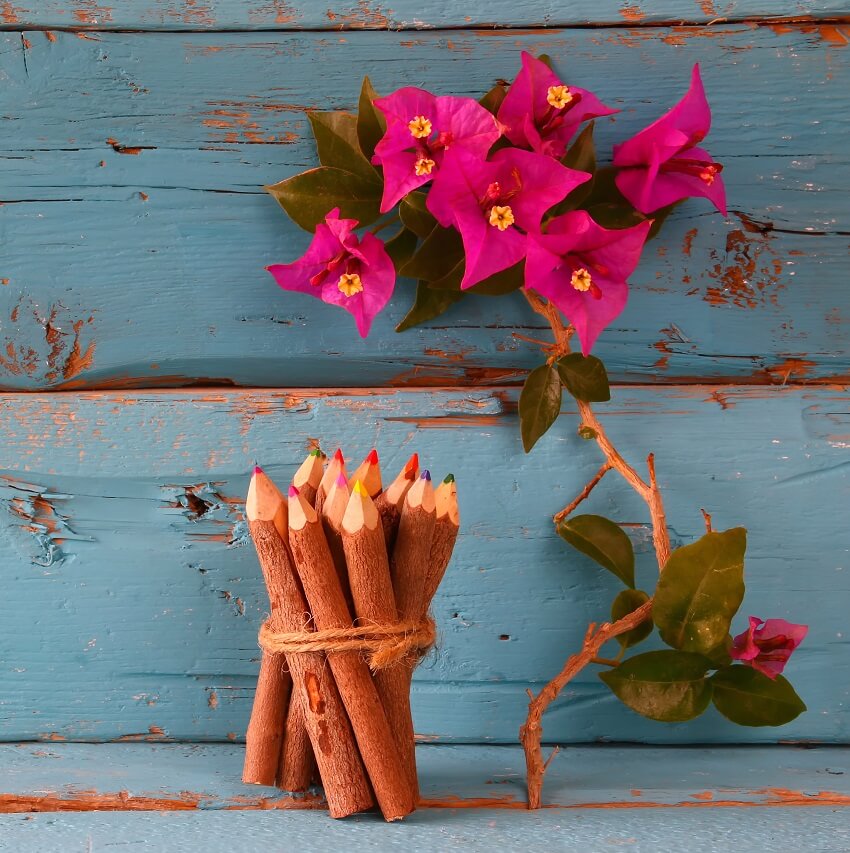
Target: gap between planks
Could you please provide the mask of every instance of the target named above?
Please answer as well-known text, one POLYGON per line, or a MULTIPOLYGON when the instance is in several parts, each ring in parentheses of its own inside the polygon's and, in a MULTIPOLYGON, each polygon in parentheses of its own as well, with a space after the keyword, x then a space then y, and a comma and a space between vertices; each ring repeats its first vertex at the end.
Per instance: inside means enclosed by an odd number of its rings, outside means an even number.
POLYGON ((22 33, 29 32, 91 33, 140 34, 172 34, 177 35, 200 34, 295 34, 351 32, 467 32, 488 34, 496 31, 508 34, 515 32, 519 34, 552 33, 570 30, 622 29, 634 30, 649 29, 700 29, 723 25, 749 26, 753 28, 781 26, 804 30, 808 27, 838 27, 850 25, 850 15, 836 15, 821 17, 810 15, 789 15, 772 17, 743 15, 719 16, 709 21, 685 18, 643 21, 625 19, 595 22, 581 21, 551 25, 543 23, 515 25, 492 22, 467 23, 452 25, 424 26, 409 25, 401 26, 337 25, 298 27, 275 26, 239 27, 113 27, 95 24, 60 25, 31 24, 24 21, 0 24, 0 32, 22 33))

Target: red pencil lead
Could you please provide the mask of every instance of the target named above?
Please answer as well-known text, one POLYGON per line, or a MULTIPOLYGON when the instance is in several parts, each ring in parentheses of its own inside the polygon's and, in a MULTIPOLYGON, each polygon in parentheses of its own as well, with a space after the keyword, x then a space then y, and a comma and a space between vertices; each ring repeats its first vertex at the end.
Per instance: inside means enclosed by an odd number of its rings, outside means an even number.
POLYGON ((374 447, 367 456, 365 461, 366 461, 373 465, 377 465, 379 461, 378 454, 374 447))
POLYGON ((254 474, 264 474, 263 470, 260 466, 256 465, 255 464, 254 470, 254 474))
POLYGON ((299 496, 300 492, 299 492, 298 488, 293 485, 290 485, 288 492, 289 497, 295 497, 299 496))
POLYGON ((344 458, 341 449, 338 447, 334 454, 333 459, 337 461, 341 464, 344 464, 344 458))
POLYGON ((418 453, 413 453, 404 468, 404 475, 406 479, 412 480, 416 479, 419 463, 418 453))

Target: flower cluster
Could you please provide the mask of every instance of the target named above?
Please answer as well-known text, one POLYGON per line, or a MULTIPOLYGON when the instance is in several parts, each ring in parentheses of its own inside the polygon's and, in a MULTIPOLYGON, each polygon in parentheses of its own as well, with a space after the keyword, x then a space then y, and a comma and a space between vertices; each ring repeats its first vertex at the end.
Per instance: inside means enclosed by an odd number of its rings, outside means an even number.
MULTIPOLYGON (((427 233, 411 268, 408 257, 392 257, 382 241, 368 233, 358 240, 353 229, 369 223, 339 214, 357 206, 343 195, 338 206, 315 224, 315 239, 300 261, 268 267, 282 288, 311 294, 353 313, 361 336, 367 336, 374 316, 388 303, 395 285, 395 272, 421 268, 422 253, 456 251, 461 270, 448 282, 463 292, 516 269, 517 283, 547 298, 565 314, 577 332, 586 356, 602 330, 624 310, 628 295, 628 279, 636 267, 655 217, 686 197, 704 196, 726 213, 721 168, 699 144, 710 129, 710 112, 696 65, 688 93, 669 112, 615 149, 607 183, 595 168, 591 135, 576 137, 584 123, 617 113, 588 91, 565 83, 544 60, 523 52, 521 70, 507 90, 498 87, 480 102, 465 97, 439 96, 408 86, 386 97, 372 99, 370 109, 382 132, 373 145, 362 146, 363 109, 356 119, 362 159, 352 165, 326 161, 319 143, 323 166, 344 167, 367 188, 381 187, 375 220, 400 206, 414 205, 431 224, 438 251, 428 246, 427 233), (592 156, 585 164, 580 155, 589 142, 592 156), (459 245, 454 245, 444 231, 459 234, 459 245), (612 208, 620 214, 609 228, 612 208)), ((288 210, 284 181, 277 197, 288 210)), ((434 275, 425 284, 434 287, 434 275)))
MULTIPOLYGON (((610 164, 597 165, 593 122, 617 113, 589 91, 563 82, 545 58, 522 53, 522 68, 512 84, 498 84, 479 101, 406 87, 379 98, 365 78, 356 116, 340 112, 310 114, 321 165, 268 188, 294 221, 315 235, 306 253, 295 262, 268 267, 281 287, 309 294, 350 311, 363 338, 393 295, 397 277, 418 279, 415 301, 397 331, 434 319, 468 293, 494 297, 524 288, 528 304, 550 324, 556 342, 542 345, 546 361, 528 373, 517 401, 523 447, 528 453, 559 418, 564 390, 578 401, 582 438, 595 439, 608 461, 576 500, 554 517, 559 536, 625 584, 611 604, 611 622, 586 634, 585 650, 603 636, 621 645, 618 657, 593 657, 591 662, 609 668, 598 676, 627 707, 649 719, 672 723, 694 719, 712 705, 731 722, 744 726, 785 725, 805 710, 805 705, 781 672, 806 635, 807 626, 750 616, 749 629, 732 639, 731 625, 743 602, 746 529, 714 530, 706 513, 707 533, 690 544, 672 548, 650 453, 648 485, 615 449, 590 406, 611 399, 605 364, 590 353, 600 334, 627 306, 629 282, 646 244, 678 202, 700 196, 727 214, 721 165, 701 146, 712 121, 697 65, 686 94, 672 109, 632 137, 614 146, 610 164), (637 588, 633 542, 617 523, 601 515, 572 513, 602 476, 616 469, 648 504, 660 575, 653 592, 637 588), (655 630, 667 648, 622 657, 655 630), (576 331, 583 353, 571 352, 570 332, 576 331), (376 234, 395 224, 395 234, 384 243, 376 234)), ((537 799, 545 765, 540 756, 540 714, 565 683, 550 682, 532 701, 521 737, 526 750, 531 800, 537 799)))

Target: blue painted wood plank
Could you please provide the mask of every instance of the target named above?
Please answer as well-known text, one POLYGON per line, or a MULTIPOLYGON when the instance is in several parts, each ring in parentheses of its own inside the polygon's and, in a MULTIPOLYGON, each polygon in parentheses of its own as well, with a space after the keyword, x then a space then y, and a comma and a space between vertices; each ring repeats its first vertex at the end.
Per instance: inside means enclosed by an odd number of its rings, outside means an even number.
POLYGON ((522 850, 531 853, 619 853, 624 848, 635 853, 679 853, 691 850, 717 850, 719 838, 756 849, 774 852, 795 849, 825 853, 845 853, 850 845, 847 816, 844 810, 825 808, 777 808, 765 809, 679 809, 661 812, 654 810, 624 814, 619 809, 593 809, 570 811, 476 811, 468 810, 424 812, 398 830, 364 816, 335 822, 318 812, 234 812, 98 813, 0 816, 0 827, 15 853, 65 853, 68 849, 93 850, 141 846, 156 850, 178 849, 187 853, 232 853, 234 848, 280 852, 303 848, 314 853, 336 853, 341 849, 369 849, 399 853, 460 848, 467 851, 522 850))
MULTIPOLYGON (((0 737, 7 739, 134 739, 221 740, 243 736, 257 672, 256 630, 268 606, 240 509, 249 470, 256 460, 285 483, 313 437, 360 457, 377 444, 390 472, 415 448, 439 476, 452 469, 461 484, 462 531, 453 564, 434 604, 441 637, 436 651, 418 671, 414 691, 416 730, 427 740, 514 742, 526 705, 525 689, 549 679, 581 641, 586 623, 604 618, 617 583, 554 536, 548 518, 579 491, 600 464, 595 449, 575 436, 575 419, 565 416, 528 457, 520 449, 513 389, 381 392, 198 391, 8 395, 0 397, 0 515, 0 562, 7 609, 0 644, 0 737)), ((552 741, 629 740, 663 742, 771 741, 776 739, 847 740, 850 663, 846 651, 847 544, 844 517, 834 509, 848 504, 849 396, 833 389, 695 388, 620 388, 601 412, 625 455, 636 462, 655 449, 674 545, 691 542, 703 532, 699 506, 713 513, 718 529, 740 524, 749 528, 748 595, 736 631, 750 613, 811 624, 811 630, 789 673, 811 711, 783 729, 740 730, 712 712, 686 726, 652 724, 624 709, 588 670, 546 717, 545 736, 552 741)), ((645 507, 612 479, 596 490, 587 506, 622 522, 637 548, 639 583, 651 588, 654 574, 645 507)))
POLYGON ((757 0, 668 0, 664 3, 574 0, 567 4, 550 0, 528 0, 522 4, 501 0, 459 5, 447 0, 423 3, 412 0, 396 0, 392 4, 371 0, 347 0, 317 4, 299 0, 130 0, 113 5, 106 0, 40 0, 35 9, 22 8, 20 0, 4 3, 0 20, 8 27, 56 27, 60 28, 202 30, 229 29, 268 30, 309 29, 425 29, 429 28, 584 25, 603 24, 637 25, 660 22, 692 23, 749 19, 828 19, 846 15, 846 6, 838 0, 821 1, 757 0))
POLYGON ((845 265, 850 162, 831 140, 848 129, 848 66, 831 30, 781 24, 773 27, 603 29, 478 33, 135 34, 98 32, 83 40, 70 33, 0 34, 4 121, 0 125, 0 232, 4 244, 0 278, 0 387, 21 389, 205 382, 247 385, 480 384, 518 381, 540 358, 534 347, 513 337, 515 331, 536 337, 541 325, 521 300, 469 300, 424 329, 398 336, 391 332, 411 301, 411 284, 405 281, 365 344, 355 337, 349 315, 277 289, 262 267, 297 256, 306 240, 259 188, 314 163, 303 108, 351 108, 361 72, 369 72, 381 92, 408 82, 472 95, 517 67, 519 50, 548 51, 582 83, 625 111, 599 128, 600 150, 631 133, 679 97, 692 62, 700 59, 715 112, 711 150, 726 165, 732 214, 726 223, 697 201, 683 207, 641 263, 627 312, 600 338, 599 353, 622 381, 840 381, 850 370, 845 265))
POLYGON ((472 850, 514 849, 590 853, 624 848, 655 853, 716 849, 717 838, 734 837, 737 844, 768 850, 800 849, 844 853, 850 840, 847 817, 849 798, 847 749, 644 749, 600 748, 569 749, 556 756, 547 774, 545 809, 533 813, 523 809, 523 762, 519 748, 420 746, 417 756, 425 805, 401 824, 388 826, 371 813, 333 822, 323 810, 267 809, 294 805, 273 789, 240 785, 242 749, 225 746, 19 745, 0 748, 5 773, 0 808, 81 809, 85 811, 0 815, 3 843, 16 851, 94 850, 135 845, 158 849, 230 853, 233 849, 336 851, 340 849, 441 850, 455 847, 472 850), (90 805, 124 811, 89 811, 90 805), (125 811, 131 808, 150 808, 158 811, 125 811))
MULTIPOLYGON (((738 747, 663 748, 598 746, 563 748, 552 761, 546 776, 545 803, 558 812, 591 808, 628 809, 628 820, 643 810, 689 808, 711 811, 739 807, 783 807, 803 809, 821 805, 841 810, 850 807, 850 747, 738 747)), ((258 809, 300 810, 321 808, 317 791, 298 798, 271 787, 242 784, 241 773, 244 747, 231 745, 125 744, 0 744, 0 760, 5 771, 0 787, 0 812, 6 813, 29 806, 31 811, 63 811, 95 807, 110 810, 180 807, 205 811, 258 809)), ((524 756, 519 746, 418 745, 417 760, 424 809, 402 825, 413 826, 436 819, 427 814, 452 808, 517 810, 526 800, 524 756)))

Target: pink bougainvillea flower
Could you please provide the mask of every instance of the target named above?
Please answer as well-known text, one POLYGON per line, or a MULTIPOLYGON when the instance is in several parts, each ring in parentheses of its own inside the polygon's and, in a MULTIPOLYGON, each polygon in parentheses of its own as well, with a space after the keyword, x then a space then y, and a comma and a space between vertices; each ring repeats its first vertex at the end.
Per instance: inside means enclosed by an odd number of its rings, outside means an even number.
POLYGON ((504 125, 505 136, 515 145, 557 158, 562 157, 570 140, 582 122, 619 112, 606 106, 592 93, 584 89, 565 85, 546 63, 523 51, 521 70, 509 89, 498 110, 498 121, 504 125))
POLYGON ((371 233, 365 233, 361 239, 354 232, 358 220, 339 218, 339 208, 335 208, 317 225, 314 238, 305 254, 293 263, 272 265, 267 268, 282 289, 306 293, 343 308, 353 314, 360 336, 366 338, 375 315, 385 307, 393 292, 396 277, 394 266, 384 247, 383 242, 371 233))
POLYGON ((618 188, 625 198, 641 212, 649 213, 688 197, 698 196, 708 198, 722 214, 726 215, 725 188, 721 177, 722 165, 713 161, 709 153, 697 146, 710 130, 711 116, 697 65, 693 68, 690 88, 681 101, 662 117, 622 144, 614 146, 613 164, 618 170, 615 179, 618 188))
POLYGON ((636 267, 651 224, 651 219, 626 229, 610 230, 599 226, 586 211, 577 210, 552 219, 544 233, 529 233, 525 278, 525 285, 548 299, 562 311, 577 330, 585 356, 590 352, 599 334, 625 307, 628 296, 627 280, 636 267))
POLYGON ((550 158, 523 150, 509 148, 498 151, 488 162, 462 151, 457 151, 446 157, 441 172, 427 196, 428 209, 443 227, 456 227, 462 236, 466 260, 461 288, 466 289, 494 274, 513 266, 525 257, 527 232, 539 229, 543 214, 576 187, 591 177, 588 173, 570 169, 550 158))
POLYGON ((380 212, 387 212, 409 192, 433 179, 439 171, 447 151, 462 149, 483 158, 502 133, 493 115, 472 98, 434 95, 422 89, 405 87, 386 97, 374 100, 375 106, 383 112, 387 121, 387 130, 376 146, 372 162, 383 169, 384 187, 380 212))
POLYGON ((751 615, 749 619, 749 629, 734 638, 731 657, 753 667, 773 680, 782 672, 793 651, 798 647, 807 634, 808 626, 791 623, 781 619, 770 619, 765 621, 751 615))

